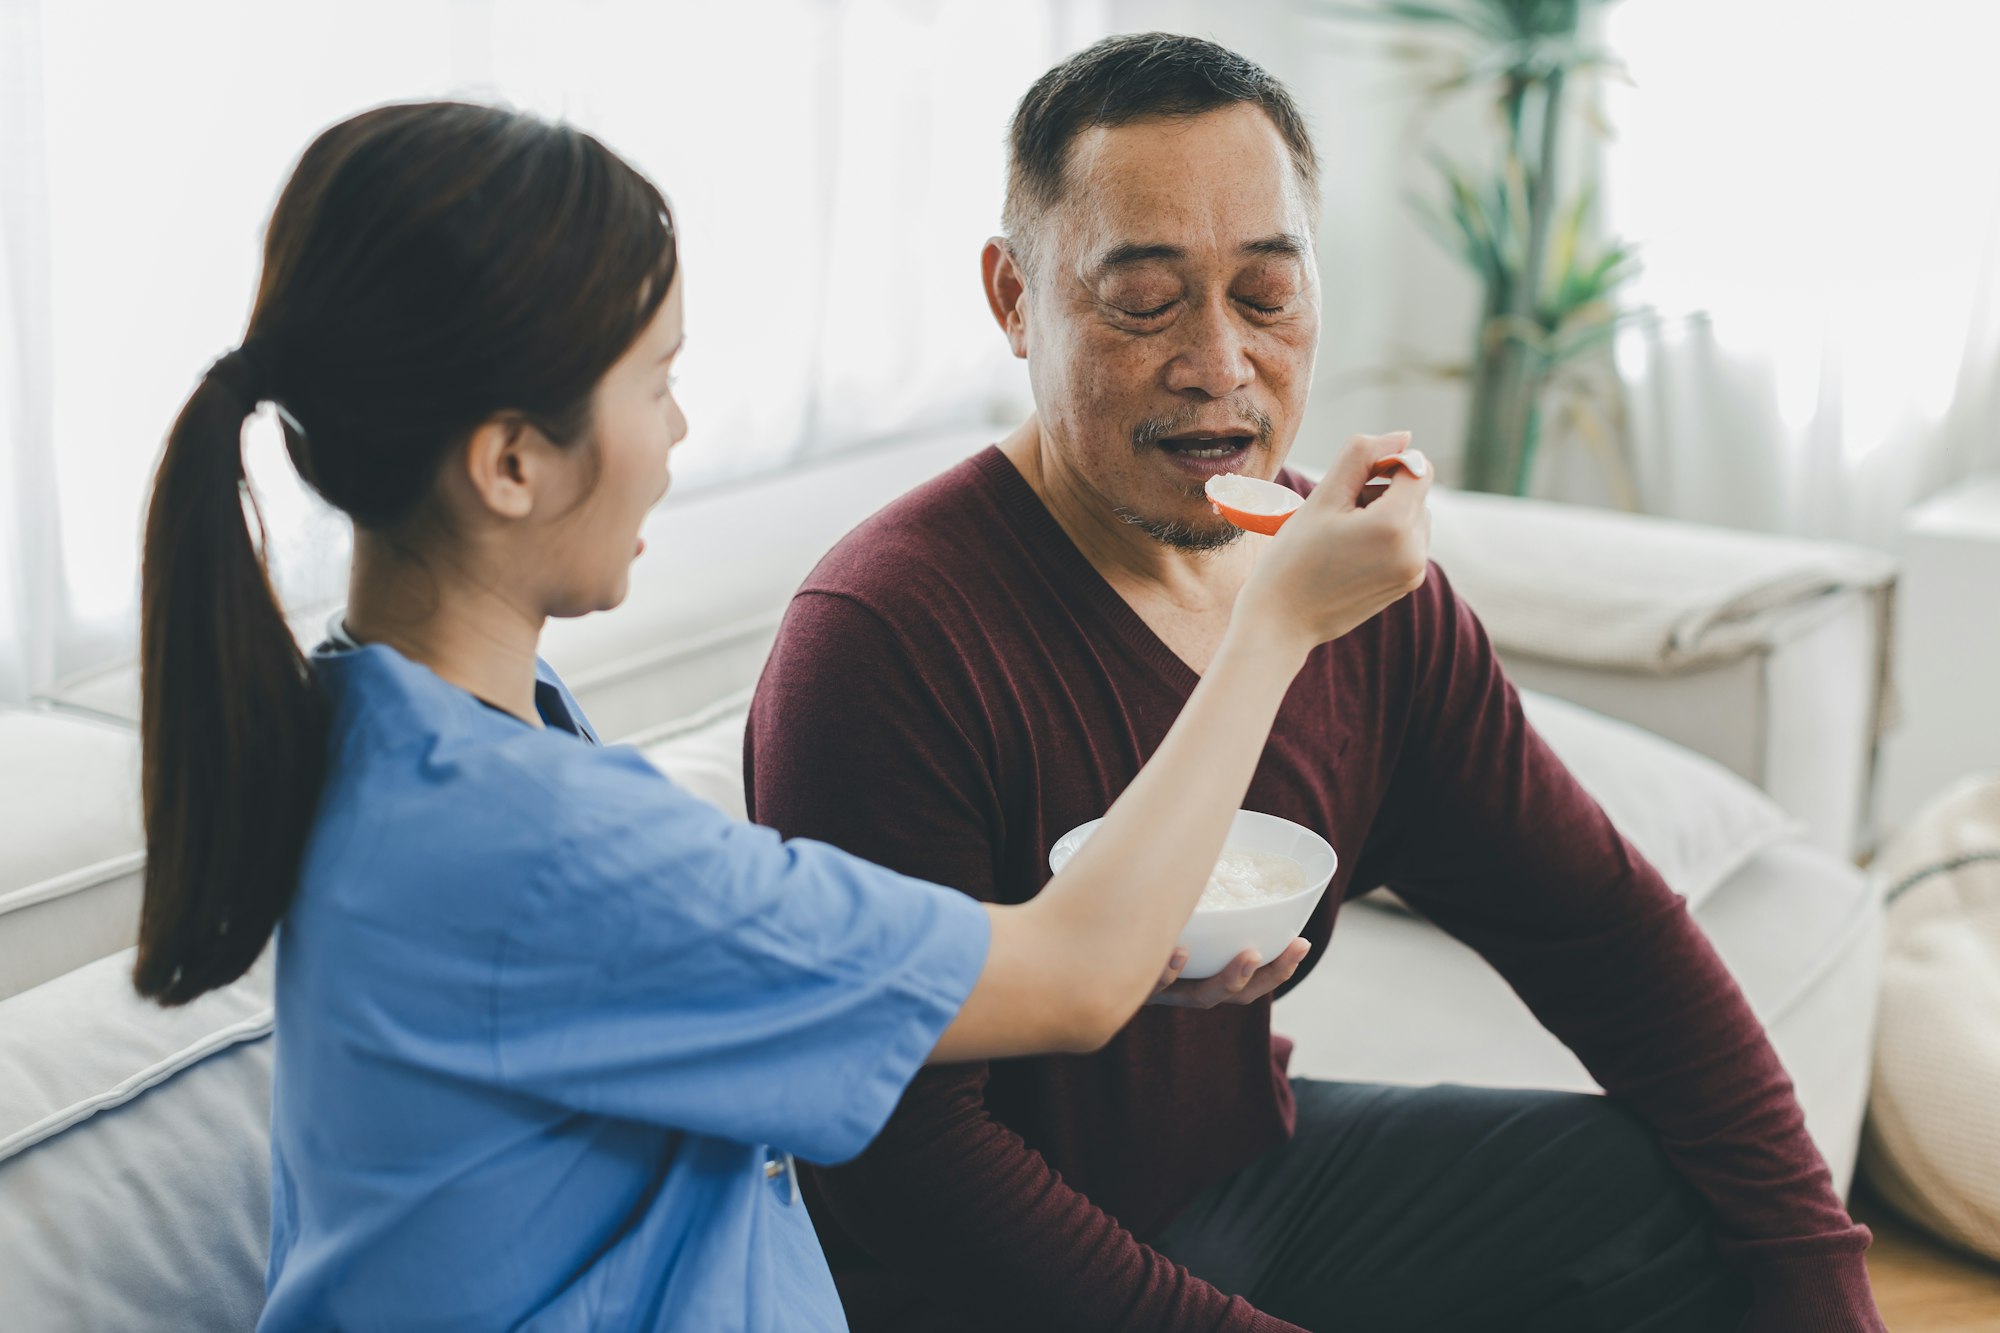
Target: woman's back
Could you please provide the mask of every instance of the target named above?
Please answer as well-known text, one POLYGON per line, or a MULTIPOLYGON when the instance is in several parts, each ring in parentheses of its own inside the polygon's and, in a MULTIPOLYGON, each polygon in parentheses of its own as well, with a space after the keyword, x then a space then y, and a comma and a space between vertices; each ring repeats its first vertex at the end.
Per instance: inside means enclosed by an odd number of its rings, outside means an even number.
POLYGON ((314 668, 330 707, 329 768, 299 887, 279 935, 278 1064, 274 1097, 273 1243, 264 1327, 509 1327, 702 1327, 710 1304, 718 1326, 842 1327, 805 1210, 794 1203, 789 1174, 767 1180, 754 1129, 842 1155, 840 1099, 823 1087, 824 1130, 778 1093, 727 1108, 744 1130, 732 1141, 666 1126, 719 1125, 729 1096, 673 1072, 732 1037, 706 1028, 757 1021, 724 977, 727 959, 674 958, 673 935, 697 949, 719 915, 755 908, 708 897, 734 888, 709 873, 676 893, 666 882, 677 867, 738 857, 736 826, 647 769, 631 751, 596 748, 568 692, 543 668, 543 731, 485 706, 384 646, 316 655, 314 668), (755 1256, 746 1296, 743 1253, 755 1256))

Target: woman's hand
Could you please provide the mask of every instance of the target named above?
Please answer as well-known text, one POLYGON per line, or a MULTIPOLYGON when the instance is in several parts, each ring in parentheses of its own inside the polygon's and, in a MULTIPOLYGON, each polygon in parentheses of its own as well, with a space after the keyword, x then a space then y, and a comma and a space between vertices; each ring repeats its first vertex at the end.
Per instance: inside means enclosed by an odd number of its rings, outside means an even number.
POLYGON ((1311 494, 1261 555, 1257 569, 1238 598, 1234 618, 1260 637, 1273 636, 1281 643, 1301 639, 1308 648, 1340 637, 1423 585, 1428 563, 1429 519, 1426 503, 1434 470, 1424 465, 1421 477, 1399 468, 1366 508, 1361 503, 1373 464, 1408 448, 1408 432, 1352 438, 1311 494))
POLYGON ((1264 998, 1292 978, 1310 950, 1310 943, 1302 937, 1293 939, 1274 961, 1260 966, 1261 958, 1255 949, 1246 949, 1212 978, 1182 980, 1179 974, 1189 958, 1185 949, 1176 948, 1148 1004, 1205 1009, 1224 1004, 1247 1005, 1264 998))

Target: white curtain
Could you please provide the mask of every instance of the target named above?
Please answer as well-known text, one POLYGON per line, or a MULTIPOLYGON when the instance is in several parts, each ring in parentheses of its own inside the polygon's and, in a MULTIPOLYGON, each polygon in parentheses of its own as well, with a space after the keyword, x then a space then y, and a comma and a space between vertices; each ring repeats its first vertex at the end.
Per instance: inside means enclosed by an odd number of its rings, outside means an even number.
MULTIPOLYGON (((1418 82, 1381 28, 1333 20, 1318 0, 773 0, 736 4, 649 0, 189 0, 169 6, 98 0, 0 0, 0 702, 19 699, 132 653, 141 507, 161 434, 206 361, 234 344, 247 314, 263 222, 294 157, 320 127, 386 99, 469 94, 567 118, 600 135, 670 192, 684 237, 691 339, 682 384, 694 431, 679 470, 684 491, 782 468, 805 456, 945 423, 1011 424, 1027 406, 1026 378, 990 324, 978 289, 977 250, 998 222, 1005 122, 1020 94, 1052 61, 1108 32, 1163 28, 1207 35, 1259 61, 1293 88, 1315 126, 1327 186, 1319 246, 1325 310, 1318 378, 1295 457, 1322 464, 1349 432, 1409 426, 1449 466, 1465 408, 1458 384, 1380 377, 1384 366, 1464 360, 1478 296, 1466 272, 1411 223, 1406 196, 1437 188, 1420 150, 1427 138, 1473 158, 1492 140, 1486 109, 1470 98, 1425 117, 1418 82)), ((1647 270, 1637 294, 1662 316, 1618 348, 1642 505, 1691 519, 1889 543, 1906 503, 1975 468, 2000 466, 2000 167, 1981 141, 2000 110, 2000 84, 1980 66, 1997 22, 1985 6, 1918 0, 1865 26, 1811 0, 1627 0, 1608 9, 1605 35, 1634 76, 1605 95, 1614 137, 1601 150, 1606 224, 1641 243, 1647 270)), ((301 495, 268 421, 252 424, 250 465, 271 522, 280 586, 296 604, 339 595, 345 526, 301 495)), ((1546 493, 1606 501, 1596 459, 1556 438, 1540 480, 1546 493)))
POLYGON ((33 55, 38 34, 37 14, 30 6, 0 4, 0 162, 12 187, 0 185, 0 700, 22 697, 43 666, 31 657, 36 645, 47 645, 46 623, 52 602, 46 579, 37 577, 53 566, 48 542, 53 529, 45 519, 47 452, 27 444, 46 435, 46 399, 26 392, 27 385, 46 381, 48 360, 44 334, 48 301, 43 141, 38 64, 33 55))
MULTIPOLYGON (((600 136, 669 192, 681 231, 690 338, 681 387, 693 432, 676 468, 683 491, 783 468, 801 457, 936 425, 1012 421, 1026 408, 1026 377, 989 321, 978 288, 978 248, 998 224, 1006 121, 1021 92, 1057 57, 1105 31, 1104 5, 1047 0, 997 6, 965 0, 771 0, 741 4, 639 0, 185 0, 168 6, 101 0, 0 0, 0 582, 0 701, 21 700, 133 653, 139 540, 146 491, 165 429, 206 363, 238 341, 251 302, 264 222, 296 155, 325 124, 382 101, 460 94, 563 117, 600 136)), ((257 420, 248 434, 251 473, 271 528, 279 587, 295 606, 337 597, 344 583, 345 524, 312 503, 292 477, 272 421, 257 420)))
POLYGON ((1645 270, 1635 295, 1661 317, 1628 333, 1619 348, 1641 499, 1651 511, 1754 528, 1895 546, 1901 514, 1911 502, 1972 471, 2000 466, 2000 162, 1990 143, 2000 119, 2000 85, 1991 68, 2000 10, 1959 0, 1912 0, 1892 8, 1828 5, 1819 0, 1627 0, 1608 12, 1605 38, 1630 70, 1631 85, 1612 85, 1605 107, 1616 134, 1603 151, 1607 225, 1641 244, 1645 270))

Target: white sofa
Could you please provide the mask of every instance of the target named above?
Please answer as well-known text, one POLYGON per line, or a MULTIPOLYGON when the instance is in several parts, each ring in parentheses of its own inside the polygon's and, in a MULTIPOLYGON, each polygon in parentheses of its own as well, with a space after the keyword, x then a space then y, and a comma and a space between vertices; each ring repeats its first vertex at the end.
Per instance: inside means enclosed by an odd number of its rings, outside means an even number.
MULTIPOLYGON (((235 985, 171 1013, 138 1002, 127 983, 138 891, 136 679, 128 667, 69 682, 34 710, 0 711, 0 1325, 32 1331, 248 1328, 260 1303, 266 1219, 268 1081, 272 1048, 269 975, 262 967, 235 985)), ((1878 896, 1849 864, 1798 836, 1798 823, 1716 762, 1553 699, 1534 699, 1537 724, 1683 891, 1765 1021, 1798 1086, 1810 1126, 1844 1188, 1853 1162, 1867 1082, 1880 944, 1878 896)), ((924 437, 763 482, 675 499, 655 519, 628 605, 612 615, 552 626, 544 647, 606 737, 632 739, 696 793, 740 811, 741 711, 789 594, 831 540, 889 498, 981 445, 983 436, 924 437)), ((1277 1006, 1277 1026, 1298 1041, 1295 1069, 1317 1076, 1590 1088, 1589 1078, 1476 956, 1392 903, 1369 900, 1344 912, 1330 951, 1309 981, 1277 1006)), ((1666 683, 1631 675, 1596 695, 1597 707, 1643 714, 1666 683)), ((1445 502, 1437 524, 1478 523, 1477 509, 1445 502)), ((297 621, 303 638, 322 617, 310 611, 297 621)), ((1826 716, 1827 728, 1859 726, 1853 717, 1826 716)))

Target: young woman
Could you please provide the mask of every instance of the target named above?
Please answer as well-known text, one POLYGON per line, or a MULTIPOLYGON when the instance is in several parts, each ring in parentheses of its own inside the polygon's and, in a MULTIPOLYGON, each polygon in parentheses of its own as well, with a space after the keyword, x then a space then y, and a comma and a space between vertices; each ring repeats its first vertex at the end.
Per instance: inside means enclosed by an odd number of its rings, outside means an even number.
POLYGON ((175 422, 156 480, 145 544, 143 635, 147 883, 135 984, 163 1004, 181 1003, 240 975, 278 932, 278 1023, 267 1328, 838 1329, 842 1313, 792 1178, 789 1153, 835 1162, 863 1149, 922 1063, 1101 1046, 1148 996, 1219 851, 1284 691, 1311 648, 1361 623, 1422 580, 1425 482, 1403 479, 1364 512, 1354 507, 1371 460, 1395 445, 1358 441, 1263 558, 1222 649, 1176 728, 1085 851, 1029 905, 999 908, 726 818, 677 789, 628 749, 599 746, 572 698, 535 654, 543 621, 616 606, 685 425, 670 388, 684 310, 671 219, 657 190, 588 135, 506 111, 460 103, 377 108, 330 128, 307 149, 274 210, 246 340, 209 370, 175 422), (351 600, 336 639, 303 659, 288 634, 245 520, 240 427, 261 401, 277 403, 299 472, 355 523, 351 600))

